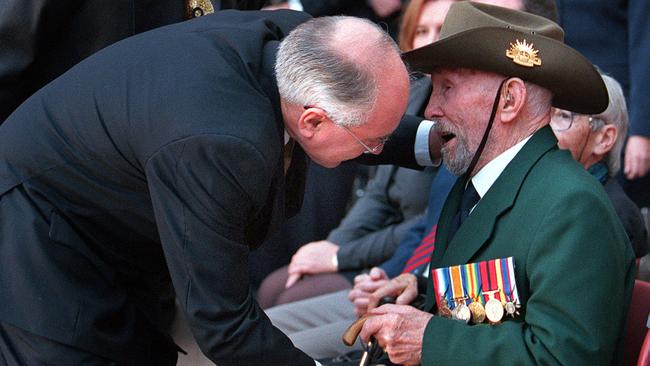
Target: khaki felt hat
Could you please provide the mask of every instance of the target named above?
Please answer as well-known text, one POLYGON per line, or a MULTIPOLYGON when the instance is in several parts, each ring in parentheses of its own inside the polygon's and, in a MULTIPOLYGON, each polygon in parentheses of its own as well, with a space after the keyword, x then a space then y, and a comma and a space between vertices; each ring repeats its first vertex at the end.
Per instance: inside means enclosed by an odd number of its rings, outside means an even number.
POLYGON ((554 94, 553 106, 583 114, 597 114, 603 112, 608 106, 608 94, 602 78, 591 62, 578 52, 564 43, 564 32, 561 27, 546 18, 515 10, 484 4, 464 1, 452 4, 442 27, 439 40, 429 45, 408 52, 403 55, 404 60, 413 70, 429 73, 436 67, 468 68, 497 73, 512 77, 517 77, 548 89, 554 94))

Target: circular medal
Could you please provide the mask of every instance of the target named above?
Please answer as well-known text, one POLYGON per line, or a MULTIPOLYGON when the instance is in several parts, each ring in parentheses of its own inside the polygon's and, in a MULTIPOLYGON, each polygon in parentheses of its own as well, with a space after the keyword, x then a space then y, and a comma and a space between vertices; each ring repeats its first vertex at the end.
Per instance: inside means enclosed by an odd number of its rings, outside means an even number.
POLYGON ((485 310, 487 319, 492 323, 496 323, 500 321, 503 317, 504 313, 504 309, 502 303, 498 300, 492 298, 485 304, 485 310))
POLYGON ((505 303, 505 310, 506 314, 511 316, 514 317, 516 312, 516 307, 514 303, 510 301, 509 301, 505 303))
POLYGON ((478 324, 482 323, 485 319, 486 318, 486 314, 485 310, 483 306, 480 302, 476 301, 473 301, 473 302, 469 304, 469 309, 471 313, 471 319, 474 324, 478 324))
POLYGON ((462 321, 466 323, 468 323, 471 318, 471 314, 470 310, 467 305, 461 303, 454 309, 455 311, 455 318, 462 321))

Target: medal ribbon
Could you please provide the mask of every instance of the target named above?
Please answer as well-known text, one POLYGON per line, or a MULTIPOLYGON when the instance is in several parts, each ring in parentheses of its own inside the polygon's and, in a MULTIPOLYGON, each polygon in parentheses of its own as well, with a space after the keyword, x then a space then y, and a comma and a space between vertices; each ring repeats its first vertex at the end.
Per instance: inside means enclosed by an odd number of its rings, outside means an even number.
POLYGON ((463 282, 461 274, 461 265, 453 266, 449 268, 451 276, 452 288, 452 298, 454 301, 454 308, 457 306, 456 301, 464 297, 465 297, 463 282))
MULTIPOLYGON (((500 285, 499 279, 497 276, 497 271, 496 260, 491 260, 487 262, 488 270, 489 291, 500 290, 499 284, 500 285)), ((500 291, 495 293, 495 297, 497 300, 501 300, 500 295, 500 291)))
POLYGON ((445 299, 449 308, 453 309, 457 306, 455 299, 466 298, 465 304, 469 305, 473 300, 485 305, 489 299, 488 291, 500 290, 492 295, 503 304, 510 300, 517 305, 520 304, 518 296, 514 272, 514 262, 513 257, 507 257, 492 260, 440 268, 431 270, 437 304, 440 306, 443 298, 445 299))

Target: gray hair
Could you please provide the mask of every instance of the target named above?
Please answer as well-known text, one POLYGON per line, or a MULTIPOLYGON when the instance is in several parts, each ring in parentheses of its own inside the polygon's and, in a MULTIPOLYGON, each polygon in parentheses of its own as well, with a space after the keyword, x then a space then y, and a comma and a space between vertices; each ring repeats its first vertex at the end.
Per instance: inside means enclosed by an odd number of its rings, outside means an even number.
POLYGON ((547 89, 543 87, 528 81, 524 81, 526 88, 528 96, 527 98, 529 102, 528 104, 530 109, 531 116, 536 116, 543 115, 549 112, 552 106, 552 100, 553 96, 552 92, 547 89))
POLYGON ((374 106, 378 95, 377 76, 373 71, 374 66, 373 61, 378 65, 382 62, 381 55, 372 55, 374 50, 388 49, 398 51, 394 41, 379 27, 368 20, 343 16, 314 18, 298 26, 281 42, 277 55, 275 69, 280 96, 289 102, 305 106, 317 106, 326 111, 330 119, 336 124, 351 127, 366 123, 370 111, 374 106), (377 35, 373 37, 366 32, 346 33, 344 29, 346 25, 364 25, 376 31, 377 35), (347 41, 359 47, 355 50, 346 51, 337 45, 343 35, 347 41), (361 62, 352 54, 360 49, 369 49, 371 55, 362 55, 370 61, 361 62))
POLYGON ((608 168, 610 176, 614 176, 621 168, 621 155, 628 127, 628 113, 625 99, 620 83, 613 78, 607 75, 601 74, 609 96, 609 104, 606 110, 602 113, 597 115, 593 115, 592 118, 597 121, 603 121, 599 124, 592 127, 596 130, 600 128, 604 124, 609 124, 615 126, 618 132, 616 140, 612 148, 605 157, 604 161, 608 168))

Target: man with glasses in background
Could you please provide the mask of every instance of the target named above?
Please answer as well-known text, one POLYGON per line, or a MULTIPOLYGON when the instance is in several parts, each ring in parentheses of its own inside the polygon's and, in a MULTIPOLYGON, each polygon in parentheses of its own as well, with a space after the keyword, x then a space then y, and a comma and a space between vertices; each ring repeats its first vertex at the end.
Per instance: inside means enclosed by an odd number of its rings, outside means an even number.
POLYGON ((621 152, 623 148, 628 125, 628 116, 625 99, 620 85, 613 77, 602 75, 609 97, 609 106, 603 113, 595 115, 586 115, 560 109, 554 109, 550 124, 558 140, 559 147, 570 151, 574 159, 578 162, 602 183, 622 223, 629 238, 637 258, 643 257, 650 250, 648 245, 646 229, 640 211, 627 195, 614 177, 621 168, 621 152))

